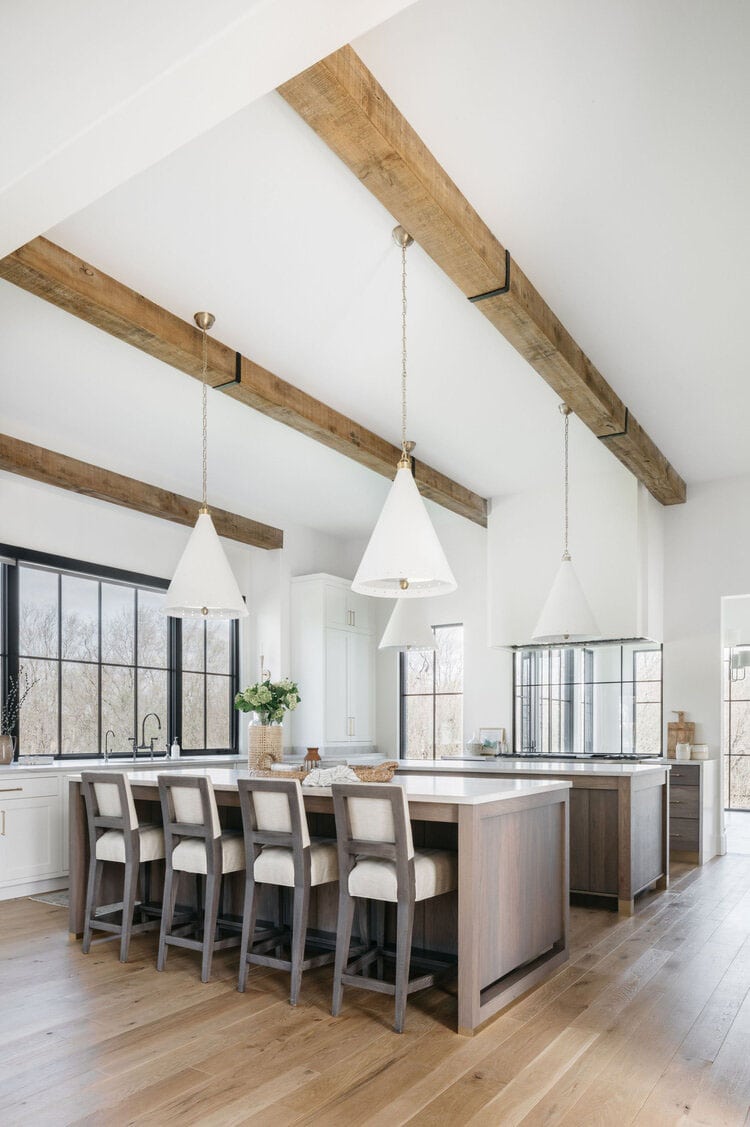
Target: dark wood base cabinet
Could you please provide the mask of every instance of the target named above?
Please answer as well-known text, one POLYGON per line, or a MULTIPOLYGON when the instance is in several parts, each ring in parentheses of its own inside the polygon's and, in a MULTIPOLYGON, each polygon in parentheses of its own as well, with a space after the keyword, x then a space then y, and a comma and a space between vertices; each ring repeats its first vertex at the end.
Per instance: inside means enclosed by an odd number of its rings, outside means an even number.
POLYGON ((702 865, 717 853, 713 827, 714 811, 718 803, 717 788, 719 763, 715 760, 699 762, 672 762, 670 775, 669 828, 670 855, 676 860, 702 865))
MULTIPOLYGON (((631 915, 634 910, 634 897, 649 887, 668 888, 669 826, 669 767, 658 765, 637 765, 630 773, 616 772, 607 775, 600 766, 588 773, 580 770, 566 771, 564 762, 558 768, 545 765, 544 775, 516 760, 506 764, 494 762, 485 765, 454 761, 430 763, 430 772, 471 777, 490 777, 565 779, 573 785, 570 794, 570 891, 616 900, 620 915, 631 915)), ((420 773, 424 768, 403 760, 399 773, 420 773)))

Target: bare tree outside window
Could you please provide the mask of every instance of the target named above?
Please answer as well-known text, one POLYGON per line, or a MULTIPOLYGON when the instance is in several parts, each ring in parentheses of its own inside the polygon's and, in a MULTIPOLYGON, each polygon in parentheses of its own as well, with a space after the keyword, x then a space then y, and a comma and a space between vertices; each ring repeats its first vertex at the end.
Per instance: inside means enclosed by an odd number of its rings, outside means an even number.
POLYGON ((463 625, 446 625, 433 627, 437 645, 436 651, 409 651, 401 654, 401 720, 400 753, 402 758, 435 759, 461 755, 463 748, 463 625))
POLYGON ((11 669, 26 673, 34 684, 20 716, 18 737, 20 755, 88 756, 102 754, 107 729, 116 732, 109 750, 115 754, 132 753, 131 736, 139 739, 143 717, 154 711, 163 722, 156 747, 164 751, 169 734, 184 738, 182 745, 192 750, 231 750, 234 742, 233 700, 236 676, 234 653, 237 623, 184 620, 173 628, 163 610, 164 590, 87 574, 72 574, 60 568, 19 561, 16 566, 0 564, 0 615, 5 615, 11 597, 18 614, 8 616, 6 622, 17 621, 15 636, 0 628, 0 695, 6 692, 11 669), (178 678, 181 663, 186 671, 178 678))
POLYGON ((750 671, 744 668, 732 669, 732 651, 728 648, 724 650, 723 734, 724 746, 723 799, 725 808, 733 810, 750 810, 750 671))

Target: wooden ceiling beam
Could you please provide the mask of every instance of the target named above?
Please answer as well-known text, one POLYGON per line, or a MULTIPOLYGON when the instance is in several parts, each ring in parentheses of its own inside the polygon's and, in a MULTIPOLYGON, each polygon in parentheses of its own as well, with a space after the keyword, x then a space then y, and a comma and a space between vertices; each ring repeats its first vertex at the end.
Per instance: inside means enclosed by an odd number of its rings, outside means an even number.
MULTIPOLYGON (((198 329, 43 237, 38 237, 0 261, 0 276, 13 283, 197 379, 201 379, 201 335, 198 329)), ((250 407, 289 426, 392 480, 401 449, 211 337, 208 341, 208 380, 211 385, 250 407)), ((414 460, 414 476, 421 493, 434 502, 482 526, 486 526, 488 505, 484 498, 422 462, 414 460)))
MULTIPOLYGON (((0 469, 50 485, 190 527, 195 524, 201 502, 4 434, 0 434, 0 469)), ((223 537, 251 546, 269 550, 283 548, 283 531, 242 516, 211 507, 211 514, 217 533, 223 537)))
POLYGON ((607 381, 587 357, 507 251, 468 202, 352 48, 347 45, 278 88, 282 96, 337 155, 477 307, 555 391, 663 505, 683 503, 687 494, 684 482, 632 416, 607 381))

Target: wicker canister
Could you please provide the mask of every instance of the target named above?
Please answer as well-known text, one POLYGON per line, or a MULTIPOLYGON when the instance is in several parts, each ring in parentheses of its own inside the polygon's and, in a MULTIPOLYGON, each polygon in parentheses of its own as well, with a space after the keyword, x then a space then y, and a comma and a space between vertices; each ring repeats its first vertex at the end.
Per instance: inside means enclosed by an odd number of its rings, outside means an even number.
POLYGON ((265 725, 254 723, 250 723, 248 731, 248 765, 250 770, 259 770, 269 768, 271 764, 282 760, 282 745, 283 727, 278 724, 265 725))

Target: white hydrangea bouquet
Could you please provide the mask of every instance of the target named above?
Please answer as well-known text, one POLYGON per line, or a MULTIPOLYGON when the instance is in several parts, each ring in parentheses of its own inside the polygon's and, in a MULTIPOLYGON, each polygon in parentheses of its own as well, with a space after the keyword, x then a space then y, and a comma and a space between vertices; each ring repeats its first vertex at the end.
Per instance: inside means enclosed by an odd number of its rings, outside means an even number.
POLYGON ((260 725, 281 724, 287 711, 293 711, 301 701, 297 684, 286 678, 278 682, 264 681, 258 682, 238 693, 235 698, 235 706, 239 711, 256 713, 260 725))

